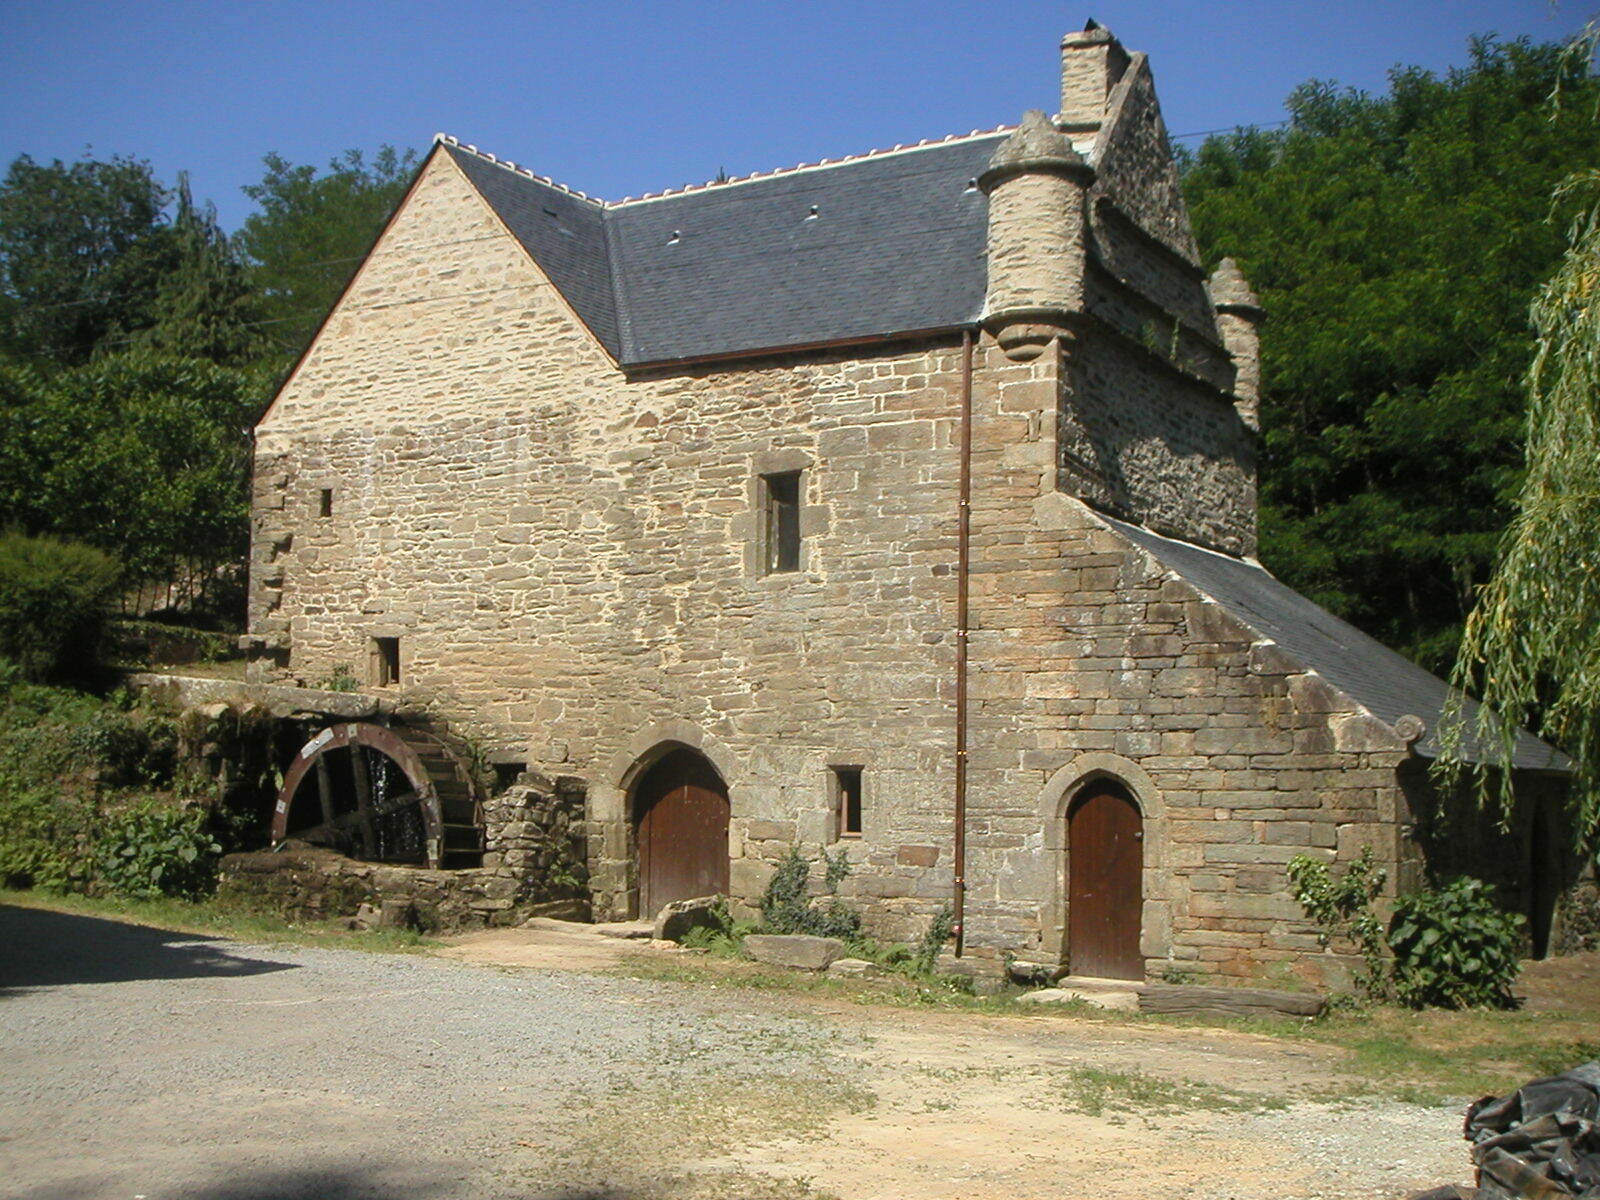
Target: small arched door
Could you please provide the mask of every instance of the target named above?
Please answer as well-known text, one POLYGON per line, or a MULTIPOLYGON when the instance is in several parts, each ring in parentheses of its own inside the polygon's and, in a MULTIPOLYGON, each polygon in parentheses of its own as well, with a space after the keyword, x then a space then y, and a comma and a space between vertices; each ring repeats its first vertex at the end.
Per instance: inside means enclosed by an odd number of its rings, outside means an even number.
POLYGON ((694 751, 682 748, 669 752, 645 772, 634 789, 634 820, 639 863, 640 915, 648 918, 673 901, 727 893, 729 884, 729 801, 725 785, 707 759, 694 751))
POLYGON ((1070 969, 1074 975, 1105 978, 1144 979, 1144 964, 1140 949, 1142 905, 1143 832, 1139 809, 1124 789, 1107 781, 1090 784, 1073 802, 1068 813, 1068 941, 1070 969))

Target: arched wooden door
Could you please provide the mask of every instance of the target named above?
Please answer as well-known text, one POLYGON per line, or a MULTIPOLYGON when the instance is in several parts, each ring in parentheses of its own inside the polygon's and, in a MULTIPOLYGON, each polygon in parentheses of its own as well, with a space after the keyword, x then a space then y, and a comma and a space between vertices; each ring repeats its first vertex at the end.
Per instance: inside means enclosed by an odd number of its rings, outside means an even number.
POLYGON ((1111 783, 1090 784, 1074 801, 1068 812, 1068 926, 1070 971, 1076 976, 1143 980, 1144 964, 1140 949, 1142 902, 1143 836, 1141 815, 1128 793, 1111 783))
POLYGON ((729 802, 725 785, 705 757, 685 748, 670 752, 646 771, 634 790, 635 829, 639 863, 640 916, 653 916, 665 905, 678 900, 727 893, 729 884, 729 802))

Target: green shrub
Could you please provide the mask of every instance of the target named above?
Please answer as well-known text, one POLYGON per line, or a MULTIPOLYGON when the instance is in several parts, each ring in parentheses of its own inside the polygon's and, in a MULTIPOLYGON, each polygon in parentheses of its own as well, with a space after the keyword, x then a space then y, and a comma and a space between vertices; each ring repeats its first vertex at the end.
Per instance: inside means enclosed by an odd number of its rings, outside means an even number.
POLYGON ((1398 1000, 1414 1008, 1513 1007, 1514 1001, 1510 989, 1518 973, 1517 947, 1524 917, 1501 910, 1487 885, 1477 879, 1461 877, 1444 886, 1403 898, 1398 904, 1387 936, 1393 955, 1393 983, 1398 1000))
POLYGON ((95 867, 100 885, 107 890, 131 897, 146 898, 162 895, 191 898, 209 893, 215 885, 217 857, 221 849, 208 830, 206 814, 198 808, 179 809, 147 803, 124 810, 107 819, 96 840, 95 867))
POLYGON ((83 891, 90 881, 91 865, 82 852, 92 826, 92 810, 85 803, 53 794, 48 788, 19 788, 10 777, 0 781, 0 885, 12 888, 39 888, 60 891, 83 891))
POLYGON ((46 537, 29 537, 16 533, 0 534, 0 655, 14 661, 29 680, 86 674, 95 666, 109 606, 117 591, 121 571, 113 559, 93 548, 46 537))
POLYGON ((105 706, 86 721, 72 728, 69 739, 73 750, 96 765, 99 782, 116 787, 146 786, 164 788, 172 784, 179 756, 179 734, 177 720, 172 713, 148 706, 125 709, 105 706))
MULTIPOLYGON (((763 927, 768 932, 782 934, 804 934, 838 938, 849 942, 861 937, 861 919, 858 913, 835 896, 820 906, 813 903, 809 888, 810 863, 794 846, 782 860, 764 892, 761 905, 763 927)), ((848 864, 842 851, 835 859, 824 854, 826 883, 831 892, 848 872, 848 864)))

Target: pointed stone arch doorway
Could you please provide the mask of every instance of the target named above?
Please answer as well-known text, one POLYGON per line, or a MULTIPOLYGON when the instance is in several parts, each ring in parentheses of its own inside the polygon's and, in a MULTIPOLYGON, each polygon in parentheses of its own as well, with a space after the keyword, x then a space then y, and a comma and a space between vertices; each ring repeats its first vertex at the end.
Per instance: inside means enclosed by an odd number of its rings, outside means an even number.
POLYGON ((1141 945, 1143 901, 1143 818, 1129 790, 1112 780, 1092 780, 1073 799, 1067 813, 1068 870, 1067 907, 1069 963, 1073 975, 1106 978, 1143 980, 1145 973, 1141 945))
POLYGON ((639 916, 648 918, 673 901, 729 892, 729 798, 725 783, 707 758, 686 746, 670 748, 642 773, 633 789, 632 814, 639 873, 639 916))

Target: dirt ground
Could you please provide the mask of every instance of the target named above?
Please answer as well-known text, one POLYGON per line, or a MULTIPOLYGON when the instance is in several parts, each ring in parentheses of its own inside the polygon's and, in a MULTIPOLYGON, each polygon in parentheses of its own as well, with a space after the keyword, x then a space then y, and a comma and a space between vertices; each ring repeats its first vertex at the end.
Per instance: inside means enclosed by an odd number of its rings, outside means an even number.
MULTIPOLYGON (((860 1200, 957 1200, 978 1195, 1016 1200, 1083 1195, 1115 1200, 1179 1195, 1196 1198, 1389 1197, 1441 1182, 1468 1182, 1460 1107, 1345 1099, 1353 1082, 1338 1050, 1227 1031, 1042 1017, 993 1017, 967 1012, 867 1009, 849 999, 741 990, 737 1001, 757 1011, 801 1012, 845 1030, 857 1046, 847 1075, 869 1103, 842 1101, 825 1124, 786 1130, 767 1100, 729 1099, 724 1117, 741 1136, 696 1142, 670 1102, 651 1118, 708 1154, 698 1170, 732 1171, 740 1179, 784 1180, 807 1195, 838 1195, 860 1200)), ((450 939, 441 954, 464 962, 520 968, 623 966, 672 952, 641 944, 570 932, 553 926, 542 930, 484 931, 450 939)))
MULTIPOLYGON (((0 1040, 7 1086, 0 1090, 0 1193, 36 1200, 432 1200, 827 1200, 1150 1200, 1377 1200, 1468 1177, 1460 1098, 1380 1099, 1363 1086, 1349 1048, 1219 1029, 1058 1013, 1021 1015, 867 1004, 848 991, 811 992, 673 980, 672 972, 704 959, 561 927, 468 934, 421 955, 255 944, 0 903, 0 1040)), ((1559 1006, 1600 979, 1600 959, 1532 968, 1523 988, 1537 1005, 1559 1006)), ((1548 1021, 1594 1023, 1552 1012, 1548 1021)))

